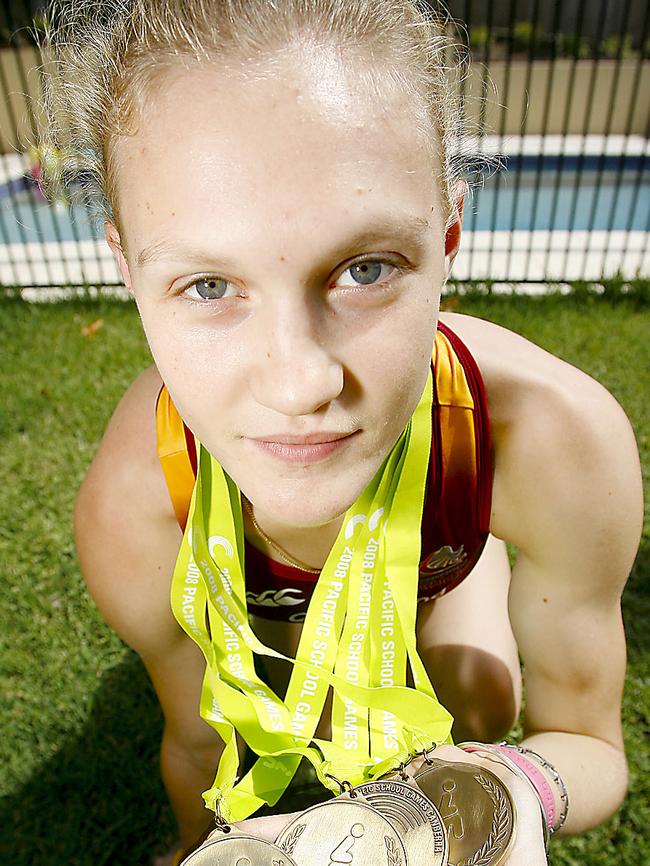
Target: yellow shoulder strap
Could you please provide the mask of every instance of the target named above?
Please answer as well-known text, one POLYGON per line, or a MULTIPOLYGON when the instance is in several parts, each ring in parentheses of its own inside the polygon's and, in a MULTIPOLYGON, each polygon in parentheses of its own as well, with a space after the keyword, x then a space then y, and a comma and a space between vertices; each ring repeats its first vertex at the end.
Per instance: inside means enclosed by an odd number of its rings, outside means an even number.
POLYGON ((461 408, 473 409, 475 404, 469 386, 464 368, 446 333, 444 326, 439 325, 436 335, 433 353, 433 363, 435 374, 438 401, 441 406, 455 406, 461 408))
POLYGON ((184 531, 195 481, 195 474, 189 454, 183 422, 164 384, 157 398, 156 412, 157 450, 177 520, 184 531))

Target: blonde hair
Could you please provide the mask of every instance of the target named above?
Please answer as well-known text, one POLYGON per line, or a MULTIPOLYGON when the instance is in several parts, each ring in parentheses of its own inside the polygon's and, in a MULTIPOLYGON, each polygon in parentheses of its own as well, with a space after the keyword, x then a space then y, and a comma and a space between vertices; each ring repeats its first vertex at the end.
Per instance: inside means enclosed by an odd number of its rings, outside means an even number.
POLYGON ((57 155, 44 163, 44 183, 50 195, 74 197, 74 190, 99 216, 119 223, 114 144, 118 136, 136 134, 140 110, 161 74, 182 64, 228 62, 250 63, 271 57, 286 48, 309 44, 335 46, 345 60, 358 54, 365 67, 370 66, 420 98, 429 138, 434 147, 446 218, 451 217, 454 186, 461 170, 456 154, 461 122, 457 76, 464 68, 463 52, 450 37, 451 21, 444 13, 423 12, 417 0, 51 0, 42 42, 45 122, 41 142, 44 152, 57 155))

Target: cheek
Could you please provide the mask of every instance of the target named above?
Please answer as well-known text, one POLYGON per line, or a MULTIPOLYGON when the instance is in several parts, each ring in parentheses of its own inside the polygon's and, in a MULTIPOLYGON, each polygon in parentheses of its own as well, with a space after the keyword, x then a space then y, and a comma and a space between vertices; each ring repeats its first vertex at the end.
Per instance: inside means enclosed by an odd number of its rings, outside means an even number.
POLYGON ((390 328, 364 347, 366 351, 359 355, 360 360, 359 377, 372 413, 377 420, 379 430, 389 438, 399 434, 414 411, 422 394, 430 366, 435 334, 436 316, 430 313, 431 305, 425 305, 419 316, 404 318, 396 316, 390 328))
POLYGON ((241 374, 237 342, 220 340, 215 332, 204 328, 197 328, 171 312, 154 307, 148 310, 146 304, 138 304, 143 328, 156 366, 178 410, 190 428, 200 436, 224 419, 226 408, 232 405, 234 393, 241 389, 239 382, 241 374), (219 414, 214 411, 215 405, 220 408, 219 414))
POLYGON ((174 377, 175 371, 182 368, 186 344, 186 337, 178 327, 175 317, 166 315, 155 306, 151 308, 136 297, 136 301, 143 329, 155 364, 163 380, 169 387, 174 377))
POLYGON ((368 342, 365 355, 375 359, 377 366, 383 370, 390 386, 395 387, 396 379, 408 388, 408 383, 413 377, 418 378, 426 374, 431 356, 438 316, 438 302, 434 293, 426 294, 422 292, 409 299, 408 303, 394 305, 387 316, 376 331, 369 330, 362 339, 368 342))
POLYGON ((196 328, 188 317, 177 311, 175 300, 152 300, 146 297, 146 292, 137 292, 135 298, 145 335, 157 367, 165 380, 172 376, 182 375, 190 370, 194 373, 199 373, 208 368, 210 359, 215 356, 214 347, 210 347, 211 335, 204 329, 196 328))

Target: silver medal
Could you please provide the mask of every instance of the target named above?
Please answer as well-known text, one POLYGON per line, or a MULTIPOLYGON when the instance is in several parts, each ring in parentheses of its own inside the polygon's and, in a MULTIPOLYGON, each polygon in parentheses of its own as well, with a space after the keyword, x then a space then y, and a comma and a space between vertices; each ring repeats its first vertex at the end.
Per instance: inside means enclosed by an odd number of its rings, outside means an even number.
POLYGON ((267 841, 232 829, 230 832, 215 834, 205 842, 182 862, 181 866, 297 866, 294 860, 285 852, 272 843, 267 841))
POLYGON ((374 808, 391 821, 401 837, 407 852, 410 866, 447 866, 448 846, 444 824, 438 811, 428 798, 414 783, 398 778, 383 778, 362 784, 355 789, 356 793, 361 796, 374 808))
POLYGON ((403 842, 392 823, 367 803, 356 797, 340 797, 312 807, 304 811, 288 824, 277 837, 276 843, 280 849, 305 866, 337 866, 408 866, 409 862, 403 842))

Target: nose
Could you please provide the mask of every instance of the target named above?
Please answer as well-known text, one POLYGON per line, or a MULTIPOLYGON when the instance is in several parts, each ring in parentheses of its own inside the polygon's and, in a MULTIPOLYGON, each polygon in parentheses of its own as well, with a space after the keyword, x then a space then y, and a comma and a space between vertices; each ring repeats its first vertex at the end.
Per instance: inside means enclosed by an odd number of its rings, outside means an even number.
POLYGON ((312 414, 337 398, 343 390, 344 374, 342 365, 333 353, 319 312, 310 308, 303 302, 293 301, 281 305, 259 320, 260 327, 255 352, 256 357, 250 384, 255 400, 262 405, 287 416, 299 416, 312 414))

